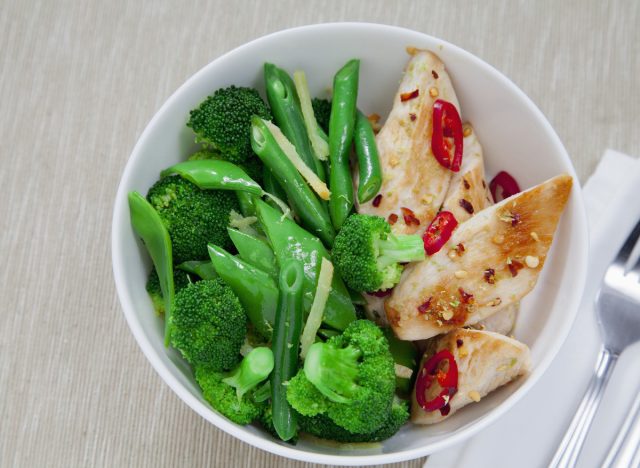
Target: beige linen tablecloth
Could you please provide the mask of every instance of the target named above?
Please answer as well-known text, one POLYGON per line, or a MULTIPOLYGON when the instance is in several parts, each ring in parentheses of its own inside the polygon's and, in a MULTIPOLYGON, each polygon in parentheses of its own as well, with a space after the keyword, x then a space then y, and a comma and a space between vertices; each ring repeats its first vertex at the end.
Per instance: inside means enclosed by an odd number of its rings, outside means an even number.
MULTIPOLYGON (((607 146, 639 155, 640 2, 634 1, 550 1, 416 2, 374 0, 157 2, 115 1, 0 1, 0 195, 0 251, 3 264, 0 274, 0 467, 82 466, 304 466, 252 448, 216 429, 184 405, 158 377, 137 347, 121 313, 112 278, 110 255, 110 227, 115 190, 131 149, 150 118, 168 96, 193 73, 218 56, 251 39, 283 28, 326 21, 372 21, 404 26, 438 36, 470 51, 503 71, 533 99, 552 122, 568 150, 583 182, 607 146)), ((420 466, 421 459, 405 465, 420 466)))

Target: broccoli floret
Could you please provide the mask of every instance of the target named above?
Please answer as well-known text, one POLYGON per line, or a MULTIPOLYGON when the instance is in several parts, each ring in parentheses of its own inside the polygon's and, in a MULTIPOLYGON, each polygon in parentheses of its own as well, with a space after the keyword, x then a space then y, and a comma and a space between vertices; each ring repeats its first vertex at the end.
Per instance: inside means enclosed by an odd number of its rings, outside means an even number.
POLYGON ((178 292, 175 297, 171 321, 171 341, 173 346, 179 350, 187 361, 195 367, 206 367, 213 371, 221 371, 230 369, 236 365, 241 357, 239 353, 247 332, 247 318, 238 298, 220 278, 211 280, 203 280, 192 284, 178 292))
MULTIPOLYGON (((158 315, 164 315, 165 311, 165 305, 161 289, 159 278, 155 269, 156 268, 152 268, 148 276, 148 279, 146 285, 146 289, 152 301, 153 307, 158 315)), ((187 272, 174 268, 173 272, 175 293, 192 283, 192 279, 187 272)))
POLYGON ((351 432, 363 434, 370 433, 380 428, 389 417, 394 396, 395 382, 394 362, 387 341, 382 332, 374 323, 367 320, 357 320, 348 325, 343 333, 330 339, 326 343, 318 342, 311 346, 306 357, 304 367, 287 385, 287 399, 294 409, 306 417, 324 414, 339 426, 351 432))
POLYGON ((229 86, 231 87, 218 89, 213 95, 208 97, 195 109, 190 112, 190 118, 187 124, 196 133, 196 142, 200 142, 207 146, 219 151, 223 158, 234 163, 242 163, 253 156, 250 141, 251 117, 257 115, 264 119, 271 120, 272 116, 270 110, 255 89, 243 87, 229 86))
POLYGON ((324 131, 328 134, 329 132, 329 125, 331 110, 331 101, 324 99, 319 98, 315 98, 311 100, 315 118, 317 122, 324 131))
POLYGON ((216 152, 209 148, 205 148, 199 150, 192 154, 187 158, 188 161, 216 159, 220 159, 220 155, 216 152))
POLYGON ((274 368, 274 358, 272 350, 267 347, 259 347, 255 348, 244 357, 240 365, 227 376, 222 381, 235 389, 239 400, 249 391, 254 389, 258 384, 266 379, 274 368))
POLYGON ((239 210, 237 198, 232 191, 202 190, 189 181, 179 176, 169 176, 161 179, 152 186, 147 195, 147 199, 159 214, 171 237, 174 265, 190 260, 203 260, 208 259, 207 244, 212 243, 226 249, 232 246, 227 230, 229 215, 232 210, 239 210))
POLYGON ((336 237, 332 253, 334 265, 347 285, 351 288, 358 291, 372 291, 385 290, 393 287, 399 282, 403 269, 402 263, 423 260, 425 256, 423 240, 419 235, 394 235, 389 225, 383 217, 355 214, 347 219, 336 237))
POLYGON ((250 395, 246 395, 239 399, 234 388, 223 382, 224 377, 224 373, 213 371, 206 367, 198 367, 196 370, 196 379, 203 392, 204 398, 219 412, 232 421, 238 424, 245 425, 250 423, 260 417, 266 404, 264 403, 257 403, 252 399, 250 395))
POLYGON ((391 411, 382 426, 373 432, 366 434, 352 433, 334 423, 330 418, 323 414, 312 417, 300 416, 298 422, 301 430, 310 434, 316 437, 346 443, 365 443, 378 442, 387 439, 392 436, 405 424, 409 417, 408 402, 399 399, 395 399, 392 405, 391 411))

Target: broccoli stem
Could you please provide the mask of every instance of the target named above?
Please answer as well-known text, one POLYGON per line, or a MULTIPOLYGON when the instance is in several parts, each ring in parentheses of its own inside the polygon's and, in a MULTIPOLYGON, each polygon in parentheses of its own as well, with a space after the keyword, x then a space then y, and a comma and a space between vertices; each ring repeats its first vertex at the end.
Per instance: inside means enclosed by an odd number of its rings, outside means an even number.
POLYGON ((305 360, 304 371, 307 378, 322 393, 331 400, 337 403, 349 403, 359 388, 356 379, 358 372, 359 359, 362 355, 361 351, 353 347, 337 348, 326 343, 318 342, 310 347, 305 360))
POLYGON ((379 255, 377 261, 378 266, 382 269, 390 265, 397 263, 405 263, 415 261, 419 261, 424 259, 424 244, 422 238, 417 235, 398 235, 388 234, 386 239, 380 239, 376 241, 376 246, 379 251, 379 255))
POLYGON ((236 389, 238 400, 241 400, 244 394, 254 388, 268 377, 273 369, 274 365, 274 359, 273 352, 268 347, 259 347, 252 350, 230 374, 231 375, 221 380, 225 383, 236 389))

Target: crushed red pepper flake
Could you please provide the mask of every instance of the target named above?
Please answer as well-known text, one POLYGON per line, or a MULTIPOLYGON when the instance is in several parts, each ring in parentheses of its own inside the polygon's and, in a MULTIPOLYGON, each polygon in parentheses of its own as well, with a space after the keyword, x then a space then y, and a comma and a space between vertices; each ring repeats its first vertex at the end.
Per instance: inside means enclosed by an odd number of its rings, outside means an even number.
POLYGON ((487 268, 484 272, 484 278, 487 283, 491 284, 495 284, 495 270, 492 268, 487 268))
POLYGON ((465 248, 463 243, 458 243, 455 248, 455 250, 458 256, 463 256, 461 255, 465 252, 465 248))
POLYGON ((459 348, 463 346, 463 340, 461 339, 457 339, 456 342, 456 346, 459 348))
POLYGON ((474 213, 474 209, 473 206, 468 200, 464 199, 460 199, 459 202, 459 206, 460 206, 468 212, 466 213, 472 214, 474 213))
POLYGON ((518 224, 520 223, 520 216, 518 213, 514 213, 511 217, 511 223, 512 227, 514 227, 518 224))
POLYGON ((467 304, 472 304, 474 301, 474 297, 472 294, 468 293, 462 288, 458 288, 462 303, 467 304))
POLYGON ((483 179, 482 182, 483 188, 487 189, 486 188, 486 183, 483 179))
POLYGON ((518 273, 518 271, 524 267, 522 263, 515 260, 510 260, 508 263, 508 267, 511 273, 512 277, 516 277, 518 273))
POLYGON ((405 224, 409 226, 414 225, 419 226, 420 224, 420 220, 416 217, 414 212, 409 208, 403 207, 401 207, 401 210, 405 224))
POLYGON ((423 304, 419 305, 417 309, 420 314, 426 314, 430 308, 432 300, 432 297, 429 297, 423 304))
POLYGON ((466 178, 462 178, 463 184, 465 189, 468 190, 470 189, 470 185, 468 181, 467 182, 466 178))
POLYGON ((409 116, 411 121, 415 121, 417 118, 416 114, 414 113, 410 113, 409 116))
POLYGON ((419 95, 419 89, 418 89, 413 90, 413 91, 405 93, 401 93, 400 98, 401 102, 405 102, 418 97, 419 95))
POLYGON ((438 73, 434 70, 431 71, 431 72, 434 79, 438 79, 439 77, 438 73))
POLYGON ((398 215, 394 213, 392 213, 388 216, 388 220, 389 224, 393 225, 397 222, 398 218, 398 215))
POLYGON ((373 199, 372 204, 374 207, 378 207, 380 205, 382 198, 382 194, 379 194, 373 199))

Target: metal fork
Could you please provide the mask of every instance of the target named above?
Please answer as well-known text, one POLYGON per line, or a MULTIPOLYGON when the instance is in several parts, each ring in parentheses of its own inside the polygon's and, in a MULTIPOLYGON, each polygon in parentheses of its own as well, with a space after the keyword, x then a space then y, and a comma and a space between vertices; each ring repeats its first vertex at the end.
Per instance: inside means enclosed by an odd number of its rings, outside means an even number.
POLYGON ((629 270, 627 266, 640 234, 640 221, 639 221, 606 271, 595 301, 596 315, 603 341, 597 360, 594 374, 572 421, 549 466, 555 468, 574 467, 576 463, 608 381, 619 356, 626 347, 640 340, 640 262, 638 262, 629 270))

